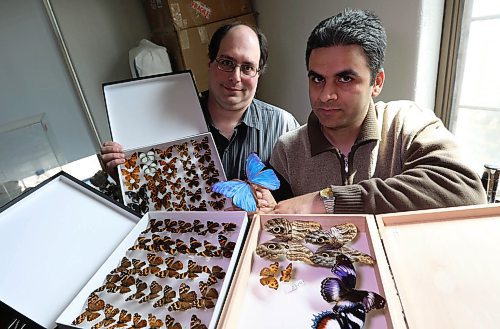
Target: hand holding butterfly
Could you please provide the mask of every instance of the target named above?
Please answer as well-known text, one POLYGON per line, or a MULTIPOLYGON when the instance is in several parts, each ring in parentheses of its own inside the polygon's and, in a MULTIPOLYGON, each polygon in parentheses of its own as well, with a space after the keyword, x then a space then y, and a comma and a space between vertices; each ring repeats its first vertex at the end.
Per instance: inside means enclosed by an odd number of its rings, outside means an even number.
POLYGON ((262 199, 259 199, 259 194, 258 197, 259 206, 260 213, 281 214, 303 214, 326 213, 323 201, 320 199, 318 191, 306 194, 285 200, 276 203, 270 191, 260 187, 259 191, 262 199))
POLYGON ((113 141, 104 142, 101 148, 101 156, 103 167, 107 173, 111 176, 118 182, 118 174, 116 168, 121 164, 125 164, 125 156, 123 152, 123 148, 121 144, 113 141))

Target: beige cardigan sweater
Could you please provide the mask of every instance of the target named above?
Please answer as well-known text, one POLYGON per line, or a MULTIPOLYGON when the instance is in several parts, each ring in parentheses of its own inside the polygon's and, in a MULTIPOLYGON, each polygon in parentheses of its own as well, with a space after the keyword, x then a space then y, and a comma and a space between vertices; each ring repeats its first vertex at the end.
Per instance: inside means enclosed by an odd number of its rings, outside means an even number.
POLYGON ((320 190, 332 184, 335 197, 335 213, 384 213, 486 203, 486 196, 479 177, 460 160, 460 152, 454 137, 431 111, 419 108, 415 103, 408 101, 395 101, 390 103, 379 102, 371 105, 363 124, 359 135, 348 156, 347 162, 348 172, 345 171, 345 160, 337 149, 328 142, 321 132, 318 118, 312 112, 307 124, 282 136, 275 146, 270 162, 273 167, 290 185, 293 195, 300 195, 320 190))

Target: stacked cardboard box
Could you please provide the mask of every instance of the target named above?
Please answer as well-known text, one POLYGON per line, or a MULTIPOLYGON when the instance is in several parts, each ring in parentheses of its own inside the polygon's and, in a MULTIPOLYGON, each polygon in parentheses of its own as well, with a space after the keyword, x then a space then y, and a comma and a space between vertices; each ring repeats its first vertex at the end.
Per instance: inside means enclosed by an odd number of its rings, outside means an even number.
POLYGON ((174 70, 192 70, 199 91, 208 90, 207 74, 208 58, 208 44, 214 32, 222 25, 236 21, 240 21, 253 26, 257 26, 256 22, 255 13, 252 13, 250 0, 205 0, 201 1, 193 0, 143 0, 144 7, 152 30, 152 41, 167 48, 174 70))

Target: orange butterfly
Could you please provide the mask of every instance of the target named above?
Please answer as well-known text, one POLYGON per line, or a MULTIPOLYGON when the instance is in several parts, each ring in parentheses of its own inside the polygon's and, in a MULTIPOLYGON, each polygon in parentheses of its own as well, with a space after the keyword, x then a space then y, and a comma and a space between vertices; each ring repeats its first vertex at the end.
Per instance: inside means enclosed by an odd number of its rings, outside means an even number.
POLYGON ((172 202, 173 209, 176 211, 187 210, 189 209, 186 203, 186 200, 184 199, 177 203, 176 202, 172 202))
POLYGON ((138 155, 135 151, 134 153, 131 154, 129 158, 125 159, 125 161, 124 165, 127 169, 131 169, 136 167, 138 155))
POLYGON ((210 257, 216 257, 218 256, 217 251, 218 248, 210 242, 206 240, 205 240, 203 244, 204 248, 205 249, 199 252, 198 253, 199 256, 210 257))
POLYGON ((147 288, 147 283, 139 279, 137 279, 136 282, 135 287, 136 285, 136 292, 127 297, 126 301, 134 300, 135 299, 139 299, 146 295, 145 294, 144 292, 147 288))
POLYGON ((113 324, 113 323, 117 321, 113 318, 119 313, 119 308, 112 307, 114 306, 110 304, 106 304, 104 311, 105 318, 101 321, 92 326, 91 329, 98 329, 102 327, 108 327, 113 324))
POLYGON ((292 270, 292 263, 289 263, 285 269, 281 271, 281 274, 280 281, 287 282, 288 282, 291 280, 292 270))
POLYGON ((165 320, 165 322, 167 329, 182 329, 182 327, 180 323, 179 322, 175 322, 175 319, 169 315, 167 313, 165 320))
POLYGON ((231 258, 235 247, 236 243, 232 241, 228 242, 228 238, 223 235, 218 235, 218 240, 221 247, 220 246, 219 254, 220 254, 225 258, 231 258))
POLYGON ((133 324, 131 328, 137 329, 146 327, 147 325, 147 321, 141 317, 138 313, 135 313, 133 316, 133 324))
POLYGON ((159 155, 161 159, 169 159, 172 157, 173 147, 174 146, 170 146, 164 149, 155 149, 155 152, 159 155))
POLYGON ((84 321, 92 321, 100 317, 101 315, 100 311, 104 309, 105 305, 105 301, 101 299, 93 292, 89 297, 87 302, 87 306, 83 313, 78 316, 72 323, 72 324, 76 325, 80 324, 84 321))
POLYGON ((179 297, 177 301, 173 303, 168 307, 168 311, 184 311, 192 308, 196 306, 197 297, 196 292, 192 290, 184 281, 179 288, 179 297))
POLYGON ((121 272, 128 270, 132 265, 131 261, 126 257, 123 257, 119 266, 110 273, 114 273, 121 272))
POLYGON ((161 319, 157 319, 152 313, 148 314, 148 328, 153 329, 157 329, 163 327, 164 323, 161 319))
POLYGON ((268 286, 273 289, 278 289, 279 284, 277 279, 275 277, 276 273, 277 273, 279 268, 279 264, 278 262, 274 262, 268 267, 264 267, 260 272, 260 283, 264 286, 268 286))
POLYGON ((121 172, 124 177, 125 183, 126 187, 127 186, 128 190, 135 190, 139 189, 139 179, 140 181, 139 172, 140 172, 139 167, 135 167, 132 171, 128 171, 127 169, 121 169, 121 172))
POLYGON ((199 283, 199 287, 201 295, 201 297, 197 302, 197 303, 196 307, 199 308, 203 309, 207 309, 215 307, 215 305, 214 298, 215 300, 219 297, 218 291, 214 288, 209 288, 209 286, 207 283, 200 281, 199 283))
POLYGON ((191 143, 194 147, 194 149, 196 152, 200 152, 203 150, 208 150, 210 149, 210 145, 208 143, 208 137, 204 137, 200 142, 196 140, 192 140, 191 143))
POLYGON ((192 228, 192 223, 181 220, 179 220, 178 223, 179 224, 178 233, 187 233, 192 232, 193 226, 192 228))
POLYGON ((123 327, 127 326, 130 321, 131 321, 132 317, 131 313, 124 309, 123 308, 120 312, 118 320, 114 325, 110 327, 110 329, 123 327))
POLYGON ((199 185, 199 177, 197 176, 195 176, 191 179, 187 177, 184 177, 184 182, 186 182, 187 183, 189 188, 198 187, 199 185))
POLYGON ((188 260, 188 266, 187 271, 179 274, 179 279, 183 279, 187 277, 191 279, 197 278, 198 274, 205 273, 210 273, 210 270, 207 265, 203 266, 199 265, 195 262, 191 260, 188 260))
POLYGON ((207 326, 203 324, 199 318, 198 318, 194 313, 191 318, 190 325, 190 329, 207 329, 207 326))
POLYGON ((139 300, 139 303, 143 303, 157 298, 161 295, 158 294, 163 290, 162 286, 155 281, 152 281, 150 285, 150 293, 139 300))
POLYGON ((105 290, 105 288, 108 292, 117 291, 118 288, 117 283, 126 275, 123 273, 111 273, 106 276, 106 280, 104 284, 102 286, 95 290, 95 292, 100 292, 105 290))
POLYGON ((171 179, 177 176, 177 166, 176 164, 177 158, 174 158, 167 162, 167 161, 160 160, 159 162, 162 167, 163 165, 162 173, 165 177, 167 179, 171 179))
POLYGON ((178 272, 183 269, 183 265, 182 261, 179 260, 175 261, 175 257, 170 257, 165 260, 165 264, 167 265, 167 268, 155 274, 158 277, 163 278, 167 277, 172 278, 179 278, 179 274, 178 272))
POLYGON ((181 158, 184 157, 188 157, 189 154, 187 142, 184 143, 180 145, 174 145, 178 153, 181 158))
POLYGON ((171 303, 176 296, 176 292, 172 290, 172 287, 165 285, 164 289, 163 290, 163 297, 155 302, 153 305, 154 309, 155 308, 161 307, 170 303, 171 303))

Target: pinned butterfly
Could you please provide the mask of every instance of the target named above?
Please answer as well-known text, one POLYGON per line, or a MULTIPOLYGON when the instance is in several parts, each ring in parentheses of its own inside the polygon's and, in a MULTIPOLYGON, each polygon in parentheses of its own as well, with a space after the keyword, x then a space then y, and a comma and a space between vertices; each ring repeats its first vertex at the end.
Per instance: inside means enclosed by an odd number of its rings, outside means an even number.
POLYGON ((275 173, 272 169, 268 169, 262 170, 266 167, 256 153, 250 153, 246 161, 246 172, 247 180, 244 181, 236 179, 228 181, 215 183, 212 187, 212 191, 225 195, 227 197, 232 198, 233 204, 246 211, 256 211, 257 206, 255 190, 252 184, 271 190, 279 189, 280 183, 275 173))

